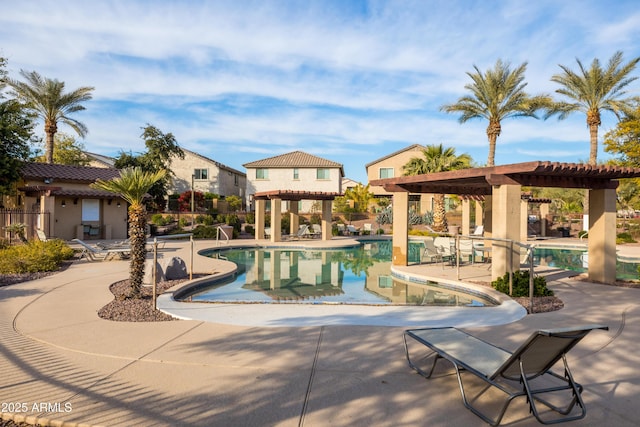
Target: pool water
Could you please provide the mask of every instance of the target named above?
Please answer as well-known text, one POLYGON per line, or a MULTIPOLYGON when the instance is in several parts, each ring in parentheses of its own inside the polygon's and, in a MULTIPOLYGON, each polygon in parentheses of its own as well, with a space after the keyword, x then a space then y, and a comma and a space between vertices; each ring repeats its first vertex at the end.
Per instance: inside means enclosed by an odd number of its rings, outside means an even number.
MULTIPOLYGON (((534 253, 534 265, 543 265, 555 267, 562 269, 580 272, 586 272, 588 269, 588 258, 586 250, 574 249, 544 248, 536 247, 534 253)), ((637 280, 639 277, 638 268, 640 265, 640 261, 625 260, 617 259, 616 264, 616 278, 622 280, 637 280)))
MULTIPOLYGON (((285 248, 252 248, 213 250, 201 254, 208 256, 223 258, 235 263, 238 267, 235 276, 223 281, 216 281, 199 285, 180 298, 183 301, 206 302, 263 303, 267 302, 384 305, 484 306, 495 305, 495 301, 476 294, 466 293, 459 287, 430 282, 424 283, 405 282, 391 276, 392 241, 371 241, 351 248, 319 250, 300 250, 285 248)), ((409 244, 409 262, 419 262, 421 244, 409 244)))

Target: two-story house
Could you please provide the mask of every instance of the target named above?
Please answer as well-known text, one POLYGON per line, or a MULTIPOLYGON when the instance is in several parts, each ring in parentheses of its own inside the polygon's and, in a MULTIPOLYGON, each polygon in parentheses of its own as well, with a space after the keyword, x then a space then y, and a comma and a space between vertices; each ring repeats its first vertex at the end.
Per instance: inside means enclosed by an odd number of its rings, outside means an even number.
POLYGON ((246 174, 209 158, 189 150, 182 148, 185 155, 183 159, 176 157, 172 158, 171 163, 171 169, 174 175, 171 193, 179 194, 192 189, 199 192, 217 194, 224 197, 233 195, 238 196, 243 200, 246 200, 245 190, 247 185, 246 182, 246 174))
MULTIPOLYGON (((342 164, 300 151, 296 151, 289 153, 251 162, 242 165, 247 169, 247 188, 246 193, 248 198, 257 193, 281 190, 307 192, 342 193, 342 181, 344 177, 344 172, 342 164)), ((311 200, 300 200, 298 207, 298 212, 313 212, 318 210, 318 202, 311 200)), ((287 211, 290 207, 288 203, 282 203, 282 211, 287 211)))
MULTIPOLYGON (((368 182, 379 179, 398 177, 402 176, 404 173, 403 167, 414 158, 424 158, 423 151, 426 147, 418 144, 414 144, 403 149, 392 153, 371 162, 365 165, 367 173, 368 182)), ((429 194, 411 194, 409 197, 409 207, 417 212, 422 213, 433 210, 433 197, 429 194)), ((384 188, 379 186, 371 186, 370 190, 374 195, 375 198, 391 198, 393 194, 384 190, 384 188)))

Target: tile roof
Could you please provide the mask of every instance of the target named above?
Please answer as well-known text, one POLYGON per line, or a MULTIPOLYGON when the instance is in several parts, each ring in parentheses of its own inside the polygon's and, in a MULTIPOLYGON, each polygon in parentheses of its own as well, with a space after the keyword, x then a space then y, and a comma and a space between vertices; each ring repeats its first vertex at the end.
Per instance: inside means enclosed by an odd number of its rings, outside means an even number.
POLYGON ((421 150, 426 148, 426 147, 419 144, 414 144, 401 149, 396 151, 392 153, 386 155, 378 159, 374 160, 370 162, 365 165, 365 168, 367 168, 374 164, 378 163, 382 161, 395 156, 404 152, 416 149, 420 149, 421 150))
POLYGON ((189 153, 204 160, 212 163, 216 165, 218 168, 226 170, 237 174, 242 176, 246 176, 247 175, 243 172, 237 170, 207 157, 203 155, 187 149, 183 148, 181 148, 185 153, 189 153))
POLYGON ((290 153, 280 155, 244 164, 244 168, 292 168, 296 167, 303 168, 315 168, 320 167, 339 168, 344 176, 343 165, 339 163, 322 158, 300 151, 295 151, 290 153))
POLYGON ((52 179, 52 182, 60 181, 67 182, 94 182, 96 179, 109 180, 120 176, 120 172, 118 169, 108 168, 77 166, 42 163, 31 163, 24 163, 21 173, 24 180, 37 180, 52 179))

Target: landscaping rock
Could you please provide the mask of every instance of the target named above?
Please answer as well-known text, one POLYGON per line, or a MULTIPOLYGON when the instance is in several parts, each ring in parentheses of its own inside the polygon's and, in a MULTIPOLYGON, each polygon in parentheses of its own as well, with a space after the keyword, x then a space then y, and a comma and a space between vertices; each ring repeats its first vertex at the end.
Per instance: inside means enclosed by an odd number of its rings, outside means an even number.
POLYGON ((164 273, 166 280, 177 280, 185 278, 188 276, 186 264, 181 258, 177 257, 173 257, 167 260, 163 260, 164 273))

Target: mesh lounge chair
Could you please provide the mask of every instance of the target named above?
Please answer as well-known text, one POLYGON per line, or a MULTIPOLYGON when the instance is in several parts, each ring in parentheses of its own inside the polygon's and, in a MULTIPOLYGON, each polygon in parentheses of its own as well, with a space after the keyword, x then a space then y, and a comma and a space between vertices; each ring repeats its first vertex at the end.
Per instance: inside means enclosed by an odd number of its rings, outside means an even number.
POLYGON ((443 259, 441 253, 435 245, 433 238, 426 238, 423 242, 424 251, 421 259, 421 263, 425 261, 432 262, 441 262, 443 259))
POLYGON ((498 425, 512 400, 520 396, 526 396, 532 413, 542 424, 551 424, 584 418, 586 411, 581 395, 583 387, 574 381, 567 363, 566 354, 585 336, 593 329, 609 329, 601 325, 586 325, 574 328, 563 328, 548 330, 540 330, 534 333, 513 353, 495 346, 455 328, 441 328, 408 330, 404 332, 405 353, 410 367, 426 378, 431 377, 437 361, 443 358, 454 364, 464 405, 475 414, 491 425, 498 425), (496 417, 492 418, 471 404, 483 393, 491 387, 496 387, 508 396, 496 417), (435 353, 433 364, 429 372, 422 370, 411 359, 407 342, 407 336, 426 346, 435 353), (489 384, 489 387, 484 387, 478 396, 467 398, 464 387, 461 371, 467 371, 489 384), (556 402, 560 397, 557 393, 563 391, 571 396, 565 407, 556 406, 541 396, 553 397, 556 402), (556 418, 541 417, 536 404, 540 403, 559 414, 556 418), (564 365, 564 376, 550 370, 561 358, 564 365), (577 404, 579 411, 572 411, 577 404), (554 384, 549 386, 549 378, 554 384))
POLYGON ((79 239, 74 239, 72 240, 82 246, 82 251, 79 259, 85 257, 89 260, 95 260, 100 259, 104 261, 112 256, 117 255, 122 259, 126 258, 130 255, 131 249, 130 247, 124 247, 102 248, 95 246, 90 245, 83 241, 79 239))

